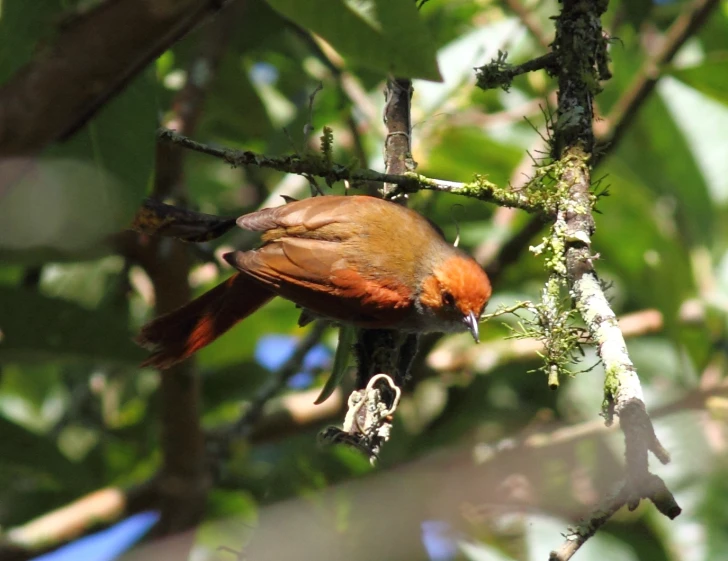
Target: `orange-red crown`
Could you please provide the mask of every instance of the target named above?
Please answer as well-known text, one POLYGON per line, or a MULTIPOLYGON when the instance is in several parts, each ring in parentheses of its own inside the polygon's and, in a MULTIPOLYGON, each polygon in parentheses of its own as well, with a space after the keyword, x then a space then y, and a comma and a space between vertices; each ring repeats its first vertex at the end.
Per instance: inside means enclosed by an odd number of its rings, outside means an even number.
POLYGON ((432 276, 425 280, 421 289, 420 300, 423 305, 436 309, 452 305, 464 316, 473 313, 479 317, 492 294, 491 284, 485 272, 473 259, 461 254, 457 254, 448 259, 434 271, 432 276))

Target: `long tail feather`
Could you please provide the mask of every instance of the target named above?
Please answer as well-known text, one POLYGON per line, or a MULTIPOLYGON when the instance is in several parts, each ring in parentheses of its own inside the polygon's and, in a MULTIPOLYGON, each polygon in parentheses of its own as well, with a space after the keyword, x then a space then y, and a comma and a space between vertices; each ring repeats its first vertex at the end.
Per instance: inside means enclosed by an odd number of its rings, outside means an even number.
POLYGON ((141 365, 165 369, 189 357, 199 350, 213 341, 274 297, 273 293, 245 275, 239 273, 187 304, 146 324, 135 340, 140 345, 152 351, 150 356, 141 365))

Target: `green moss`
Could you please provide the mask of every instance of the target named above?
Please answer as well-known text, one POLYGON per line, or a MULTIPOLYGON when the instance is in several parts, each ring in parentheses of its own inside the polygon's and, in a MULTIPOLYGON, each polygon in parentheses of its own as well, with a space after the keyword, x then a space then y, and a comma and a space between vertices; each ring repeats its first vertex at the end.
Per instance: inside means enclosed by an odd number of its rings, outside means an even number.
POLYGON ((323 157, 323 161, 326 165, 330 167, 332 163, 333 159, 333 132, 331 128, 327 126, 323 126, 323 134, 320 138, 321 142, 321 153, 323 157))

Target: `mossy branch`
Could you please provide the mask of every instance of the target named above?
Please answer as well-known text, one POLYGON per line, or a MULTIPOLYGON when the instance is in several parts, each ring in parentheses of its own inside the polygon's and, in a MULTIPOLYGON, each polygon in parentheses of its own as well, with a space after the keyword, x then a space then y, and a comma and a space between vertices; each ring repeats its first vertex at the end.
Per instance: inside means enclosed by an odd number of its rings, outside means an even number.
POLYGON ((323 178, 329 185, 342 180, 352 187, 369 182, 387 183, 397 187, 388 195, 393 198, 403 194, 426 190, 452 193, 494 203, 503 206, 517 208, 531 212, 549 215, 555 213, 556 203, 553 197, 541 190, 541 179, 549 170, 541 170, 527 185, 520 189, 499 186, 478 174, 473 181, 464 183, 447 181, 432 178, 413 172, 407 172, 400 174, 382 173, 368 169, 361 169, 351 165, 343 165, 331 161, 331 136, 325 130, 322 139, 322 153, 297 154, 273 157, 253 152, 216 147, 200 143, 168 129, 159 129, 158 138, 161 142, 170 142, 189 149, 219 158, 233 166, 253 165, 289 173, 323 178))
POLYGON ((556 58, 552 52, 528 61, 519 65, 514 65, 507 62, 507 52, 499 51, 497 57, 487 64, 481 67, 476 68, 476 85, 483 90, 499 88, 506 92, 508 92, 515 77, 526 73, 544 69, 553 74, 556 58))
MULTIPOLYGON (((601 90, 600 81, 608 78, 606 42, 601 26, 601 16, 607 8, 608 1, 582 2, 578 0, 562 0, 563 9, 556 20, 556 35, 553 45, 559 81, 557 119, 553 129, 552 158, 560 163, 554 173, 556 190, 563 194, 549 238, 542 244, 547 253, 547 266, 551 273, 550 284, 554 278, 568 286, 570 295, 605 368, 604 401, 604 414, 610 424, 614 413, 620 417, 620 425, 624 434, 626 467, 624 484, 619 492, 570 533, 561 549, 551 554, 551 559, 568 560, 583 543, 624 504, 634 511, 642 498, 649 498, 662 513, 672 519, 680 513, 680 508, 662 480, 648 470, 648 453, 653 452, 661 462, 667 463, 670 457, 658 440, 644 403, 640 382, 633 364, 629 358, 623 336, 594 268, 595 255, 591 252, 591 241, 595 228, 593 214, 596 197, 592 186, 590 165, 594 148, 593 116, 592 99, 601 90)), ((553 302, 555 313, 563 313, 557 302, 553 302)))

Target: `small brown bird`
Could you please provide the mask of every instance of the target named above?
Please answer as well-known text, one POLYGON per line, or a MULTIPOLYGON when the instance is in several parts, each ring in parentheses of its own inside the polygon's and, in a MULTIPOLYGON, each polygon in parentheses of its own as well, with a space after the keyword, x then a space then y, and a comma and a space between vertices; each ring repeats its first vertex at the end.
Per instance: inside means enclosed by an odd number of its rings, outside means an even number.
POLYGON ((292 301, 317 316, 360 327, 394 329, 411 332, 445 332, 469 330, 477 343, 479 319, 491 295, 490 281, 482 268, 469 256, 446 242, 439 230, 418 213, 397 204, 368 196, 320 196, 241 216, 236 223, 243 229, 262 233, 262 245, 258 250, 229 252, 223 258, 240 272, 186 305, 145 325, 137 339, 138 343, 153 352, 143 365, 164 369, 188 357, 217 338, 277 295, 292 301))

